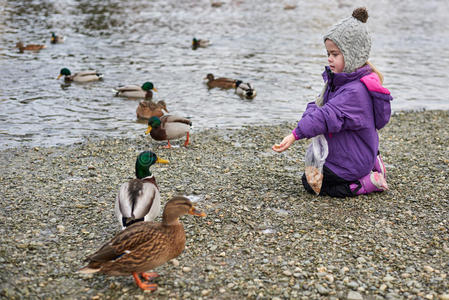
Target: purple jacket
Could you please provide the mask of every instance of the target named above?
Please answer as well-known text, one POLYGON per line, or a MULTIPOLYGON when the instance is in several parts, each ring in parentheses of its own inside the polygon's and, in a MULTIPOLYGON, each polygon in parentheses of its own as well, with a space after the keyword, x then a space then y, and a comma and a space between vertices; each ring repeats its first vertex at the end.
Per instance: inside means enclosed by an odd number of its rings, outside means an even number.
POLYGON ((368 174, 373 168, 378 151, 379 138, 376 129, 380 129, 388 123, 391 113, 390 102, 392 98, 389 91, 382 86, 378 77, 369 66, 365 66, 352 73, 332 73, 328 66, 323 74, 324 81, 328 81, 328 86, 324 94, 324 106, 318 107, 314 102, 308 103, 306 110, 293 133, 296 139, 309 138, 322 134, 326 137, 329 148, 329 152, 325 165, 341 178, 350 181, 356 180, 368 174))

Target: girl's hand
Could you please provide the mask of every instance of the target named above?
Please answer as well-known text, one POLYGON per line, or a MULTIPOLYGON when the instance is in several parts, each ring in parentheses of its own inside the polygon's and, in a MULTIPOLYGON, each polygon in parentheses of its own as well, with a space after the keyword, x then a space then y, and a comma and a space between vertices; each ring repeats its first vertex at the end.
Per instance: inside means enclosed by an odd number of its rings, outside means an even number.
POLYGON ((277 152, 282 152, 288 149, 295 140, 295 138, 293 134, 289 134, 291 135, 286 136, 279 145, 276 144, 272 146, 272 150, 276 151, 277 152))

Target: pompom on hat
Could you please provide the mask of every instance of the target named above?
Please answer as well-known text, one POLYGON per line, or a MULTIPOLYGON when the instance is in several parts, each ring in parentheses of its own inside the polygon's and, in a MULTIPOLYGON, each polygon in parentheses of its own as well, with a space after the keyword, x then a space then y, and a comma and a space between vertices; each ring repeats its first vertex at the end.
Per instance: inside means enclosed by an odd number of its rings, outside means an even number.
POLYGON ((366 8, 356 8, 353 12, 351 17, 346 18, 331 27, 327 33, 323 36, 324 42, 328 39, 334 42, 343 54, 345 65, 343 72, 349 73, 353 72, 366 63, 369 57, 371 46, 371 38, 365 24, 368 18, 368 13, 366 8))

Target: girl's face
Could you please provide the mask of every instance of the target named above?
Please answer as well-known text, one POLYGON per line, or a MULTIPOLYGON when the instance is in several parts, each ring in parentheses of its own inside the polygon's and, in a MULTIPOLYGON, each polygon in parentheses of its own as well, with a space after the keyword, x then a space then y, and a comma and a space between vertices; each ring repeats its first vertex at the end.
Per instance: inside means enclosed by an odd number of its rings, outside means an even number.
POLYGON ((327 51, 329 67, 335 73, 339 73, 343 72, 345 64, 344 61, 344 57, 340 50, 334 42, 328 39, 325 42, 325 46, 327 51))

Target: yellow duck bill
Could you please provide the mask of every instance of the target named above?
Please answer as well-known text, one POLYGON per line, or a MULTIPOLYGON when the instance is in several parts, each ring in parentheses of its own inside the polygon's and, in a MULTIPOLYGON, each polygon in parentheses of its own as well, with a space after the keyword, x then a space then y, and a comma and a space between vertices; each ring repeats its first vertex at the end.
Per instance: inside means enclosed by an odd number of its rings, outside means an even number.
POLYGON ((156 161, 157 163, 168 164, 169 162, 169 161, 158 157, 156 161))

